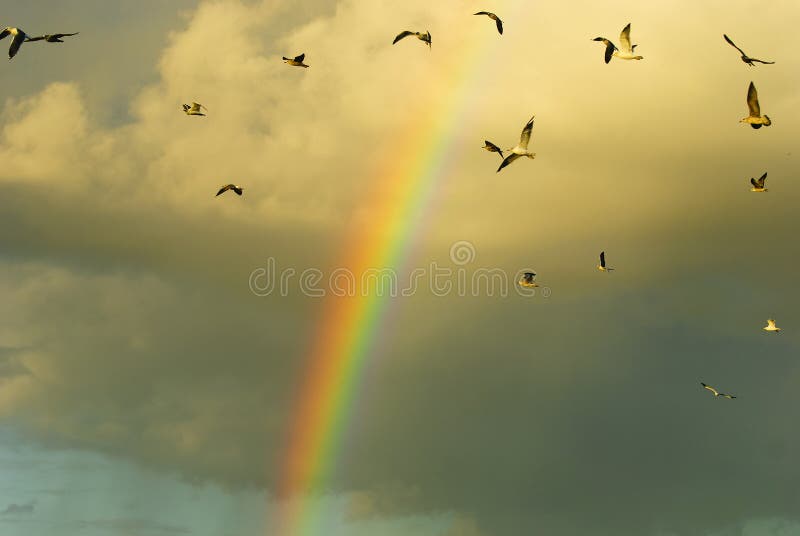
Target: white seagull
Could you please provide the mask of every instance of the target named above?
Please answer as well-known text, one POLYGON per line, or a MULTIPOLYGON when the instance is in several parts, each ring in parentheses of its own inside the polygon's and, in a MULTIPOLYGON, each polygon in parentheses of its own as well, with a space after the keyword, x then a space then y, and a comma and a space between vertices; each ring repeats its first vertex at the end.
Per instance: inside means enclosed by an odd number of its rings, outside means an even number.
POLYGON ((528 152, 528 147, 534 122, 534 116, 532 116, 523 129, 521 134, 519 143, 514 147, 508 150, 512 153, 505 157, 503 161, 497 170, 498 173, 504 168, 520 157, 525 156, 531 159, 535 158, 535 153, 528 152))
POLYGON ((767 320, 767 324, 768 325, 763 328, 762 329, 768 332, 776 332, 776 333, 781 331, 781 328, 778 328, 775 323, 775 319, 769 319, 767 320))
POLYGON ((704 389, 705 389, 709 391, 713 394, 715 398, 721 396, 728 399, 734 399, 738 397, 729 394, 723 393, 721 393, 718 391, 713 387, 706 384, 702 382, 700 382, 704 389))
POLYGON ((723 34, 724 39, 732 46, 740 52, 742 61, 751 67, 754 66, 753 62, 758 62, 764 64, 774 64, 775 62, 766 61, 754 58, 748 57, 744 51, 736 45, 734 43, 726 34, 723 34))
POLYGON ((760 108, 757 91, 752 81, 751 82, 748 88, 747 101, 749 112, 749 116, 740 120, 740 122, 749 123, 753 129, 758 129, 762 126, 771 126, 771 120, 766 114, 762 116, 760 112, 760 108))
POLYGON ((753 187, 751 189, 752 192, 765 192, 769 190, 765 186, 765 182, 767 175, 766 171, 759 179, 751 178, 750 181, 753 187))
POLYGON ((217 192, 216 196, 218 196, 229 190, 233 190, 237 195, 241 196, 243 193, 243 188, 239 186, 237 186, 233 184, 228 184, 222 187, 221 187, 219 191, 217 192))
POLYGON ((188 115, 200 116, 204 116, 207 114, 202 113, 201 109, 208 111, 205 106, 194 101, 191 106, 186 104, 182 105, 184 112, 188 115))
POLYGON ((503 35, 503 24, 501 19, 495 14, 490 12, 484 11, 478 12, 473 15, 485 15, 496 22, 496 26, 499 34, 503 35))
POLYGON ((13 27, 5 27, 0 34, 0 41, 9 35, 13 36, 9 50, 9 60, 11 60, 18 52, 22 44, 27 38, 27 34, 21 29, 13 27))
POLYGON ((429 31, 425 33, 408 31, 406 30, 397 35, 394 39, 392 44, 394 44, 408 36, 414 35, 420 40, 428 45, 430 49, 432 42, 431 35, 429 31))
POLYGON ((538 285, 534 280, 536 276, 536 272, 524 272, 521 279, 519 280, 518 284, 523 287, 530 288, 538 287, 538 285))
POLYGON ((289 65, 307 68, 310 66, 304 63, 305 53, 303 53, 293 58, 282 57, 283 61, 289 65))
POLYGON ((606 47, 604 58, 606 63, 608 64, 613 56, 619 59, 630 60, 641 60, 643 57, 634 53, 634 49, 639 45, 631 45, 630 38, 630 22, 623 29, 620 35, 620 39, 621 49, 617 48, 609 39, 602 37, 593 38, 593 41, 599 41, 604 43, 606 47))
POLYGON ((600 262, 599 266, 597 264, 597 269, 603 272, 609 272, 614 270, 614 268, 608 267, 606 265, 605 256, 604 251, 602 251, 599 256, 600 262))

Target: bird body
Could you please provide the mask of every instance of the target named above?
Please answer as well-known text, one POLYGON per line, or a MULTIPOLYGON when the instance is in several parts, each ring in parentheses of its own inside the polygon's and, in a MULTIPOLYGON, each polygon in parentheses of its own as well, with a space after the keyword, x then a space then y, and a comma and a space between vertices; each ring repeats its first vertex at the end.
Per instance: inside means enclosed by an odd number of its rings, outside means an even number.
POLYGON ((305 53, 304 53, 292 58, 282 57, 283 61, 289 65, 307 68, 310 66, 304 63, 305 53))
POLYGON ((767 175, 766 171, 759 179, 751 178, 750 181, 753 187, 751 189, 752 192, 765 192, 769 190, 765 186, 765 182, 767 175))
POLYGON ((722 393, 717 390, 713 387, 702 382, 700 382, 703 388, 711 392, 715 398, 722 396, 721 397, 729 399, 734 399, 738 397, 726 393, 722 393))
POLYGON ((747 101, 749 112, 748 116, 739 121, 750 124, 753 129, 758 129, 762 126, 771 126, 771 119, 765 114, 761 115, 757 91, 752 80, 748 88, 747 101))
POLYGON ((755 66, 753 62, 758 62, 764 64, 774 64, 775 62, 766 61, 754 58, 748 57, 744 51, 736 45, 734 43, 726 34, 723 34, 725 41, 738 50, 741 55, 741 60, 749 66, 751 67, 755 66))
POLYGON ((194 101, 191 105, 183 104, 182 106, 184 111, 187 115, 200 116, 204 116, 207 114, 202 113, 201 109, 208 111, 206 107, 194 101))
POLYGON ((604 251, 603 250, 600 254, 599 258, 600 260, 600 264, 596 266, 598 270, 604 272, 609 272, 614 270, 614 268, 608 267, 606 264, 604 251))
POLYGON ((625 60, 640 60, 644 57, 634 53, 634 49, 639 45, 631 45, 630 38, 630 22, 623 29, 620 35, 620 44, 621 48, 616 47, 609 39, 602 37, 593 38, 593 41, 598 41, 604 43, 605 47, 604 59, 606 64, 609 63, 612 57, 625 60))
POLYGON ((430 49, 432 42, 431 35, 429 31, 424 32, 426 33, 408 31, 406 30, 397 35, 393 40, 392 44, 394 44, 408 36, 414 35, 420 40, 428 45, 430 49))
POLYGON ((536 272, 524 272, 522 277, 519 281, 518 284, 523 287, 530 288, 538 287, 538 284, 534 280, 536 276, 536 272))
POLYGON ((62 37, 68 37, 78 35, 79 31, 74 33, 70 33, 48 34, 42 36, 32 37, 26 38, 25 42, 31 42, 44 40, 44 41, 52 43, 63 43, 62 37))
POLYGON ((782 331, 780 330, 782 329, 777 327, 774 319, 768 319, 767 324, 768 325, 763 328, 762 329, 768 332, 774 332, 776 333, 782 331))
POLYGON ((218 196, 229 190, 233 190, 237 195, 241 196, 243 193, 243 187, 237 186, 233 184, 228 184, 222 187, 221 187, 219 191, 217 192, 216 196, 218 196))
POLYGON ((490 12, 484 11, 478 12, 473 15, 485 15, 496 22, 496 26, 499 34, 503 35, 503 24, 500 18, 495 14, 490 12))
POLYGON ((534 116, 532 116, 523 129, 521 134, 519 143, 513 148, 509 149, 510 153, 503 161, 497 170, 498 173, 505 167, 509 165, 517 159, 523 156, 533 159, 535 158, 535 153, 529 152, 528 147, 534 122, 534 116))
POLYGON ((21 29, 14 27, 5 27, 0 33, 0 40, 1 40, 10 35, 13 37, 8 51, 9 59, 10 60, 17 54, 22 44, 27 38, 27 34, 21 29))

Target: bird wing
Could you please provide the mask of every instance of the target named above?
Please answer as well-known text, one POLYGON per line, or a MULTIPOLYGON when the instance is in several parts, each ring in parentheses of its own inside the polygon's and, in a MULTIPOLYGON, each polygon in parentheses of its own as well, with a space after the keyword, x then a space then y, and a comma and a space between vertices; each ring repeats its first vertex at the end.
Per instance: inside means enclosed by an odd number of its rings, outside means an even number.
POLYGON ((620 40, 621 46, 624 51, 628 53, 632 53, 632 49, 630 41, 630 28, 631 24, 629 22, 623 29, 620 35, 620 40))
POLYGON ((61 33, 52 35, 51 37, 58 39, 65 37, 73 36, 78 35, 79 32, 74 32, 76 33, 61 33))
POLYGON ((720 393, 720 396, 722 396, 725 398, 729 399, 733 399, 737 398, 736 396, 728 394, 722 393, 720 393))
POLYGON ((229 184, 224 186, 217 192, 216 196, 218 196, 220 195, 226 191, 234 187, 232 184, 229 184))
POLYGON ((22 30, 17 30, 17 32, 14 36, 13 40, 9 49, 9 59, 13 58, 17 53, 22 44, 25 40, 27 36, 22 30))
POLYGON ((715 394, 715 396, 719 394, 717 390, 714 388, 702 382, 701 381, 701 385, 702 385, 704 389, 708 390, 714 394, 715 394))
POLYGON ((473 14, 476 15, 482 15, 491 16, 491 13, 486 11, 481 11, 473 14))
POLYGON ((489 147, 492 151, 500 153, 502 157, 502 151, 498 146, 487 140, 485 140, 485 145, 489 147))
POLYGON ((751 80, 748 90, 747 98, 747 102, 751 117, 760 117, 760 108, 758 100, 758 96, 757 91, 752 81, 751 80))
POLYGON ((766 61, 754 58, 749 58, 751 62, 758 62, 764 64, 773 64, 776 62, 766 61))
POLYGON ((9 28, 7 27, 0 32, 0 40, 1 40, 8 36, 11 32, 9 28))
POLYGON ((519 142, 520 147, 527 150, 527 147, 529 143, 534 122, 534 116, 533 115, 529 121, 526 124, 521 133, 520 140, 520 144, 519 142))
POLYGON ((759 186, 763 188, 764 186, 767 175, 767 172, 765 172, 758 180, 758 182, 759 186))
POLYGON ((35 37, 30 37, 26 38, 27 43, 28 42, 31 42, 38 41, 46 39, 46 36, 37 36, 35 37))
POLYGON ((611 41, 605 38, 595 38, 594 40, 598 41, 602 41, 606 46, 604 54, 604 60, 607 65, 610 61, 614 52, 617 48, 611 41))
POLYGON ((761 187, 759 183, 755 178, 751 178, 750 181, 752 185, 756 188, 760 188, 761 187))
POLYGON ((294 61, 300 62, 304 62, 303 61, 305 57, 305 53, 302 53, 294 58, 294 61))
POLYGON ((726 34, 723 34, 724 39, 732 46, 738 50, 743 56, 746 56, 746 53, 736 45, 734 43, 726 34))
POLYGON ((199 103, 195 102, 193 102, 192 105, 192 110, 195 111, 200 111, 201 108, 206 110, 207 111, 209 110, 203 105, 199 103))
POLYGON ((514 153, 512 153, 505 157, 503 161, 497 170, 497 172, 499 172, 505 167, 509 165, 514 161, 521 156, 521 155, 514 153))
POLYGON ((392 44, 396 43, 402 39, 410 35, 414 35, 416 33, 409 31, 403 31, 395 37, 392 44))
POLYGON ((503 24, 501 19, 499 18, 495 18, 496 22, 496 24, 499 34, 503 35, 503 24))
POLYGON ((603 267, 607 266, 606 265, 604 251, 600 253, 600 265, 603 267))

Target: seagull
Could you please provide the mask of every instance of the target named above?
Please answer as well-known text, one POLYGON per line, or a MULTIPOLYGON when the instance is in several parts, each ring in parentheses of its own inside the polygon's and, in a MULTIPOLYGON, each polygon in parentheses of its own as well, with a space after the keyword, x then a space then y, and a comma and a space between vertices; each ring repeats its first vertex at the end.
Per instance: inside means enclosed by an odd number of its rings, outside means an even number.
POLYGON ((187 115, 204 116, 207 115, 201 112, 201 108, 208 111, 205 106, 194 101, 191 106, 186 104, 182 105, 184 111, 187 115))
POLYGON ((27 39, 27 34, 21 29, 13 27, 5 27, 0 34, 0 40, 4 39, 6 36, 11 35, 13 36, 9 50, 9 60, 11 60, 18 52, 22 44, 27 39))
POLYGON ((310 66, 303 63, 305 57, 305 53, 303 53, 293 58, 282 57, 283 61, 289 65, 307 68, 310 66))
POLYGON ((765 192, 769 190, 765 186, 765 182, 767 175, 766 171, 757 181, 755 178, 751 178, 750 181, 753 186, 751 189, 752 192, 765 192))
POLYGON ((503 35, 503 24, 501 20, 498 16, 493 13, 485 11, 480 11, 482 12, 474 13, 474 15, 485 15, 496 22, 497 29, 499 34, 503 35))
POLYGON ((762 116, 760 114, 760 108, 757 91, 752 81, 751 81, 748 89, 747 102, 749 110, 749 116, 740 120, 740 122, 749 123, 753 129, 758 129, 762 126, 771 126, 771 120, 766 114, 762 116))
POLYGON ((431 35, 429 31, 425 33, 408 31, 406 30, 397 35, 393 40, 392 44, 394 44, 408 36, 414 35, 420 40, 427 44, 430 49, 432 42, 431 35))
POLYGON ((48 34, 42 36, 32 37, 26 38, 25 42, 30 42, 43 40, 47 42, 54 43, 63 43, 62 38, 67 37, 78 35, 79 31, 74 33, 70 33, 48 34))
POLYGON ((523 287, 529 288, 538 287, 538 284, 534 280, 536 276, 536 273, 528 271, 523 273, 523 277, 519 280, 518 284, 523 287))
POLYGON ((734 399, 738 397, 729 394, 723 393, 718 392, 715 388, 706 384, 702 382, 700 382, 704 389, 705 389, 709 391, 713 394, 715 398, 721 396, 728 399, 734 399))
POLYGON ((640 60, 644 57, 634 54, 634 49, 639 45, 631 45, 630 40, 630 22, 623 29, 620 35, 620 41, 622 50, 618 49, 611 41, 603 37, 594 38, 593 41, 599 41, 604 43, 606 47, 604 59, 606 64, 608 64, 613 56, 620 59, 631 60, 640 60))
POLYGON ((485 140, 485 144, 483 148, 490 152, 495 152, 499 153, 500 157, 503 158, 503 152, 498 146, 487 140, 485 140))
POLYGON ((519 144, 508 150, 512 153, 505 157, 503 161, 497 170, 498 173, 504 168, 520 157, 525 156, 531 159, 535 158, 535 153, 528 152, 528 146, 534 122, 534 116, 532 116, 523 129, 520 138, 519 144))
POLYGON ((603 272, 609 272, 614 270, 614 268, 608 267, 606 265, 605 256, 604 251, 602 251, 599 256, 600 262, 599 266, 597 264, 597 269, 603 272))
POLYGON ((781 328, 778 328, 775 324, 775 320, 773 319, 768 319, 767 322, 767 326, 766 326, 762 329, 769 332, 777 332, 781 331, 781 328))
POLYGON ((759 59, 753 58, 748 57, 743 50, 738 47, 726 34, 723 34, 724 39, 732 46, 738 50, 741 54, 741 60, 745 63, 750 66, 754 66, 753 62, 758 62, 764 64, 773 64, 776 62, 764 61, 759 59))
POLYGON ((218 196, 229 190, 233 190, 237 195, 241 196, 243 192, 243 188, 239 186, 237 186, 233 184, 228 184, 222 187, 221 187, 219 191, 217 192, 216 196, 218 196))

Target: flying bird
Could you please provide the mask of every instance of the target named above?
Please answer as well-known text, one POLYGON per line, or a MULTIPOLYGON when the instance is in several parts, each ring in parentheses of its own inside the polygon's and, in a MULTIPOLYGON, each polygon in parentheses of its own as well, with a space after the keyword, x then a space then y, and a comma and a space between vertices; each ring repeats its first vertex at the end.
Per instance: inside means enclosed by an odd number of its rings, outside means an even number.
POLYGON ((604 43, 606 47, 604 57, 605 63, 608 64, 613 56, 625 60, 641 60, 643 57, 634 53, 634 49, 639 45, 631 45, 630 38, 630 22, 623 29, 620 35, 620 41, 621 49, 617 48, 609 39, 602 37, 598 37, 591 40, 595 41, 599 41, 604 43))
POLYGON ((777 332, 781 331, 781 328, 778 328, 775 323, 775 319, 768 319, 767 322, 767 326, 766 326, 762 329, 769 332, 777 332))
POLYGON ((201 109, 208 111, 205 106, 194 101, 191 105, 183 104, 183 110, 187 115, 204 116, 207 114, 202 113, 201 109))
POLYGON ((767 175, 766 171, 759 179, 751 178, 750 181, 753 187, 751 190, 753 192, 765 192, 769 190, 765 186, 765 182, 767 175))
POLYGON ((522 277, 519 281, 518 284, 523 287, 529 288, 538 287, 538 284, 534 280, 536 276, 536 273, 527 271, 529 272, 524 272, 522 277))
POLYGON ((485 144, 483 148, 490 152, 495 152, 499 153, 500 157, 503 158, 503 152, 498 146, 487 140, 485 140, 485 144))
POLYGON ((605 256, 604 251, 602 251, 599 256, 600 262, 599 266, 597 264, 597 269, 603 272, 609 272, 614 270, 614 268, 608 267, 606 265, 605 256))
POLYGON ((729 394, 723 393, 721 393, 718 391, 713 387, 706 384, 702 382, 700 382, 703 388, 709 391, 713 394, 715 398, 721 396, 728 399, 734 399, 738 397, 729 394))
POLYGON ((523 129, 520 138, 518 145, 508 150, 512 153, 505 157, 503 161, 497 170, 498 173, 504 168, 520 157, 525 156, 531 159, 535 158, 535 153, 528 152, 528 147, 534 122, 534 116, 532 116, 523 129))
POLYGON ((9 35, 13 36, 8 53, 10 61, 17 53, 22 44, 27 38, 27 34, 21 29, 13 27, 5 27, 0 34, 0 41, 9 35))
POLYGON ((47 42, 54 43, 63 43, 62 38, 67 37, 78 35, 79 31, 74 33, 68 33, 48 34, 41 36, 34 37, 30 37, 26 38, 26 42, 40 41, 43 40, 47 42))
POLYGON ((751 81, 748 89, 747 100, 749 111, 749 116, 740 120, 742 122, 749 123, 753 129, 758 129, 762 126, 771 126, 771 119, 766 114, 761 117, 760 108, 757 91, 752 81, 751 81))
POLYGON ((289 65, 307 68, 310 66, 303 63, 305 56, 305 52, 293 58, 282 57, 283 61, 289 65))
POLYGON ((754 66, 753 62, 758 62, 764 64, 774 64, 775 62, 766 61, 754 58, 748 57, 744 51, 736 45, 734 43, 726 34, 723 34, 724 40, 740 52, 741 56, 741 60, 748 65, 752 67, 754 66))
POLYGON ((216 196, 218 196, 229 190, 233 190, 237 195, 241 196, 243 192, 243 188, 235 185, 233 184, 228 184, 222 187, 221 187, 219 191, 217 192, 216 196))
POLYGON ((497 29, 499 34, 503 35, 503 25, 502 21, 496 14, 489 12, 485 11, 474 13, 474 15, 485 15, 496 22, 497 29))
POLYGON ((408 31, 406 30, 397 35, 394 39, 392 44, 394 44, 408 36, 414 35, 420 40, 428 45, 430 49, 432 42, 431 35, 429 31, 425 33, 408 31))

